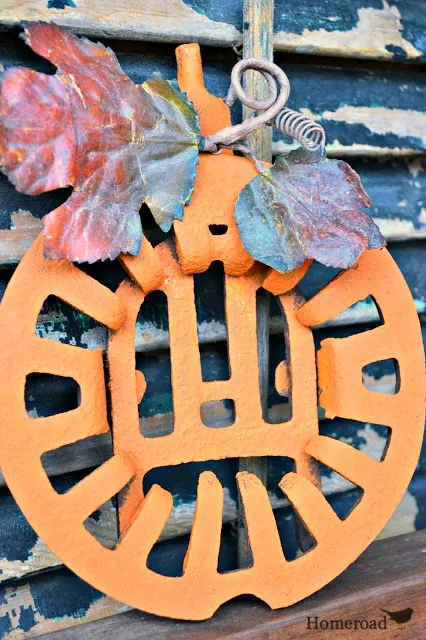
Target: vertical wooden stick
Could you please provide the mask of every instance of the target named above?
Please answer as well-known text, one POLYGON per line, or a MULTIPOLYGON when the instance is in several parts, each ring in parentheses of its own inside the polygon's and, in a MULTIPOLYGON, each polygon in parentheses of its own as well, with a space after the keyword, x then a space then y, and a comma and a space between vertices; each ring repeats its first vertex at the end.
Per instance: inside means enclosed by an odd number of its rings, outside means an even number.
MULTIPOLYGON (((273 24, 274 0, 244 0, 243 57, 262 57, 272 61, 273 57, 273 24)), ((257 313, 258 354, 259 372, 259 384, 262 406, 265 413, 267 410, 269 361, 269 294, 265 291, 263 296, 258 300, 257 313)), ((260 159, 268 162, 272 161, 272 129, 268 127, 262 127, 251 134, 251 140, 256 156, 260 159)), ((249 566, 251 562, 251 554, 246 529, 244 525, 243 505, 239 504, 238 549, 239 567, 249 566)), ((258 72, 248 71, 244 76, 244 87, 248 95, 261 99, 267 97, 268 93, 266 82, 258 72)), ((239 466, 240 470, 248 471, 258 476, 266 486, 267 474, 267 458, 241 458, 239 466)), ((244 118, 248 117, 253 110, 243 107, 243 114, 244 118)))
MULTIPOLYGON (((261 57, 273 62, 273 28, 274 0, 244 0, 243 28, 243 57, 261 57)), ((261 127, 252 133, 250 137, 256 156, 260 159, 268 162, 272 161, 272 127, 261 127)), ((244 75, 244 87, 248 95, 261 100, 268 96, 267 84, 261 74, 255 71, 247 71, 244 75)), ((249 117, 252 113, 251 109, 243 106, 243 118, 249 117)))

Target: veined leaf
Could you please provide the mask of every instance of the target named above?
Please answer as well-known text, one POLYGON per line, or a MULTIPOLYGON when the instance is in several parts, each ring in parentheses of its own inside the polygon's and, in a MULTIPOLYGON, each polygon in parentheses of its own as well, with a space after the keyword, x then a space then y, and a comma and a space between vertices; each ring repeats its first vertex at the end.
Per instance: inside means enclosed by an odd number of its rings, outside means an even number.
POLYGON ((185 96, 163 79, 157 78, 146 88, 135 85, 123 72, 113 52, 108 48, 74 36, 56 25, 43 23, 25 24, 25 40, 34 50, 57 66, 56 74, 51 76, 20 68, 8 70, 3 77, 0 89, 0 164, 18 190, 32 195, 67 185, 75 187, 67 202, 43 217, 46 255, 81 262, 115 258, 121 251, 137 255, 141 247, 142 231, 139 210, 146 198, 152 205, 154 215, 163 228, 170 228, 173 217, 182 217, 184 204, 190 198, 198 155, 199 128, 197 115, 185 96))
POLYGON ((149 207, 156 221, 163 231, 168 231, 174 219, 182 219, 184 206, 190 199, 194 186, 198 161, 198 148, 200 137, 200 127, 198 115, 192 104, 173 82, 166 80, 157 74, 141 86, 151 97, 157 109, 162 116, 155 127, 146 132, 147 141, 142 154, 144 165, 143 171, 146 190, 145 202, 149 207))
POLYGON ((382 247, 386 242, 372 219, 359 209, 372 205, 362 186, 359 177, 346 162, 339 160, 329 160, 320 152, 311 152, 298 148, 285 156, 279 156, 271 169, 266 169, 248 183, 241 193, 235 207, 235 216, 244 247, 255 259, 268 265, 283 273, 291 271, 303 264, 306 259, 314 259, 325 265, 344 269, 353 266, 364 249, 382 247))

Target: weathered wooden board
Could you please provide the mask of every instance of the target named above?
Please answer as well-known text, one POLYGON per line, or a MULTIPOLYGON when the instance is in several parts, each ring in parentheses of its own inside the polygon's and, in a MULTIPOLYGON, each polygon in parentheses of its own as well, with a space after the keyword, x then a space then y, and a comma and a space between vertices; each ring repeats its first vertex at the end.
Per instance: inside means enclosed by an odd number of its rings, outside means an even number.
POLYGON ((3 586, 0 590, 0 639, 5 640, 19 640, 36 636, 48 632, 77 625, 87 620, 95 620, 127 611, 128 607, 105 596, 82 581, 69 571, 65 569, 60 570, 33 577, 31 581, 18 585, 3 586))
MULTIPOLYGON (((0 583, 12 584, 21 579, 45 571, 59 568, 63 564, 44 544, 31 528, 11 497, 0 496, 2 512, 0 543, 0 583)), ((397 509, 379 536, 380 539, 426 528, 426 513, 422 498, 426 477, 416 475, 397 509)), ((281 498, 276 500, 274 492, 269 491, 270 499, 275 511, 281 537, 285 543, 285 550, 288 557, 294 557, 298 550, 294 529, 294 515, 287 501, 281 498)), ((180 504, 180 494, 175 494, 176 507, 160 540, 167 540, 184 536, 190 532, 195 508, 195 501, 180 504)), ((115 508, 109 504, 97 512, 90 522, 92 533, 106 545, 111 546, 116 542, 116 533, 115 508)), ((343 483, 340 492, 336 483, 333 487, 334 493, 325 493, 339 517, 344 517, 359 498, 359 491, 355 489, 345 490, 343 483)), ((225 489, 223 524, 236 522, 238 514, 238 504, 236 498, 230 496, 229 491, 225 489)), ((172 569, 181 558, 178 551, 171 565, 172 569)), ((177 549, 180 549, 181 542, 177 542, 177 549)))
MULTIPOLYGON (((362 69, 300 66, 296 68, 288 65, 288 74, 291 84, 291 95, 289 99, 289 105, 322 124, 326 132, 328 153, 335 155, 350 154, 366 155, 379 153, 388 154, 392 152, 406 153, 410 151, 424 152, 426 139, 425 86, 420 78, 423 74, 395 71, 367 71, 362 69), (402 105, 407 100, 406 106, 402 105)), ((288 150, 288 145, 275 135, 274 153, 288 150)))
MULTIPOLYGON (((47 574, 42 574, 22 583, 7 585, 0 588, 0 637, 4 640, 18 640, 73 627, 51 638, 104 637, 117 637, 118 629, 126 618, 117 618, 116 631, 110 635, 102 626, 100 635, 94 635, 89 627, 82 627, 78 636, 76 627, 81 624, 94 621, 127 611, 127 607, 102 594, 82 581, 68 570, 64 568, 47 574)), ((425 532, 417 532, 373 544, 350 569, 319 593, 309 598, 306 603, 321 597, 323 602, 335 602, 337 597, 329 592, 338 584, 338 592, 342 597, 342 585, 348 577, 349 591, 353 595, 356 590, 352 574, 358 564, 362 563, 362 589, 366 590, 366 602, 378 595, 378 584, 368 586, 371 579, 381 577, 387 600, 382 602, 382 606, 391 610, 398 610, 414 603, 401 601, 402 587, 399 583, 399 605, 392 606, 393 601, 398 603, 398 593, 395 582, 397 576, 412 585, 417 585, 424 597, 424 554, 425 532), (382 549, 378 557, 376 549, 382 549), (363 558, 367 559, 364 567, 363 558)), ((156 571, 171 573, 169 563, 173 557, 183 561, 188 539, 182 538, 162 545, 161 552, 151 559, 151 564, 156 571)), ((125 638, 146 637, 161 637, 152 625, 155 621, 162 625, 171 625, 171 637, 187 638, 189 629, 187 623, 164 620, 138 612, 137 617, 145 622, 148 635, 126 635, 125 638), (180 627, 183 635, 177 635, 180 627)), ((231 570, 235 567, 229 557, 229 551, 235 546, 231 538, 231 530, 227 529, 221 553, 221 570, 231 570)), ((300 603, 294 607, 274 614, 288 616, 307 604, 300 603)), ((203 626, 210 623, 191 624, 191 629, 198 629, 197 638, 203 626)), ((346 617, 348 617, 348 600, 345 596, 346 617)), ((221 615, 220 611, 212 621, 220 621, 221 615)), ((270 611, 262 604, 262 612, 270 611)), ((241 619, 238 628, 241 632, 241 619)), ((228 606, 235 607, 235 602, 228 606)))
MULTIPOLYGON (((379 68, 372 70, 331 67, 289 63, 285 57, 282 61, 291 83, 291 93, 288 105, 310 115, 322 123, 327 135, 329 151, 334 154, 346 153, 367 155, 397 153, 401 154, 424 153, 426 149, 426 125, 425 102, 426 75, 415 71, 387 70, 379 68)), ((156 70, 160 70, 168 78, 176 78, 176 65, 172 47, 161 48, 157 46, 143 47, 143 52, 120 51, 120 42, 110 43, 115 49, 124 71, 137 83, 142 82, 156 70)), ((237 58, 233 52, 223 54, 212 49, 203 52, 203 60, 206 86, 213 94, 225 96, 229 86, 230 71, 237 58)), ((38 58, 15 36, 13 47, 10 42, 0 47, 0 63, 6 68, 19 64, 43 71, 52 72, 52 66, 38 58)), ((275 152, 291 147, 277 135, 274 146, 275 152)), ((241 111, 235 108, 233 116, 235 121, 240 121, 241 111)))
MULTIPOLYGON (((415 62, 423 60, 425 56, 425 16, 419 4, 411 0, 392 0, 385 2, 378 0, 335 0, 313 3, 309 0, 301 0, 295 5, 283 0, 275 0, 274 45, 276 49, 298 53, 366 58, 374 58, 415 62)), ((243 28, 242 2, 227 0, 216 2, 209 0, 146 0, 142 4, 136 0, 125 2, 121 0, 111 3, 111 9, 100 0, 1 0, 0 21, 6 26, 15 26, 22 20, 48 20, 70 27, 79 33, 106 37, 173 42, 196 41, 205 44, 228 46, 241 43, 243 28)))
MULTIPOLYGON (((172 405, 170 386, 170 365, 166 357, 159 357, 154 354, 150 362, 145 360, 143 368, 148 385, 146 396, 140 407, 141 415, 141 430, 147 435, 168 433, 173 422, 172 405)), ((110 434, 92 437, 74 444, 62 447, 43 456, 43 464, 49 476, 56 476, 61 474, 97 466, 109 458, 113 454, 110 434)), ((368 425, 351 421, 334 421, 330 423, 333 437, 340 435, 359 447, 366 445, 373 453, 379 446, 383 450, 386 434, 368 425), (341 426, 343 430, 337 431, 341 426)), ((51 413, 60 408, 67 409, 68 390, 65 384, 55 384, 50 380, 47 386, 40 384, 42 402, 37 402, 37 406, 30 409, 31 415, 51 413)), ((364 374, 364 382, 369 389, 392 394, 397 383, 391 362, 387 361, 369 367, 369 371, 364 374)), ((272 383, 275 368, 282 355, 274 350, 271 354, 271 363, 269 377, 268 406, 269 419, 273 422, 287 419, 289 414, 288 405, 277 393, 272 383)), ((203 412, 203 418, 213 425, 229 420, 231 412, 224 401, 203 412)), ((225 354, 220 359, 217 353, 209 349, 210 353, 204 353, 202 362, 208 366, 212 379, 223 374, 225 354)), ((426 443, 417 468, 426 474, 426 443)), ((338 488, 351 486, 339 479, 338 488)), ((4 479, 0 471, 0 485, 4 487, 4 479)), ((324 429, 329 424, 326 420, 322 425, 324 429)))
POLYGON ((426 238, 426 157, 419 156, 414 158, 381 160, 365 158, 353 158, 348 160, 351 165, 359 174, 363 184, 373 203, 369 212, 388 241, 400 241, 404 240, 426 238))
MULTIPOLYGON (((236 520, 238 499, 235 477, 238 467, 237 459, 196 463, 151 471, 146 480, 145 489, 155 482, 172 492, 174 499, 174 509, 162 536, 164 540, 190 532, 196 501, 196 489, 199 473, 206 468, 216 473, 225 489, 224 522, 236 520)), ((44 546, 28 525, 7 490, 0 491, 0 582, 56 566, 60 563, 44 546)), ((140 406, 141 419, 145 433, 158 434, 168 428, 173 421, 172 410, 170 383, 170 364, 167 353, 138 355, 138 367, 144 372, 148 384, 146 397, 140 406)), ((43 456, 43 463, 48 473, 52 476, 99 465, 113 454, 109 434, 84 440, 43 456)), ((340 419, 320 421, 320 433, 342 440, 378 460, 385 450, 388 433, 386 427, 340 419)), ((389 526, 392 533, 426 526, 426 513, 424 499, 424 488, 426 484, 426 442, 418 464, 416 475, 393 521, 389 526)), ((32 415, 46 415, 61 410, 66 410, 72 402, 72 384, 56 380, 46 382, 36 378, 30 385, 28 409, 32 415)), ((272 422, 284 419, 288 412, 287 400, 277 395, 273 382, 274 369, 283 356, 283 342, 275 336, 271 341, 269 384, 269 418, 272 422)), ((396 382, 394 366, 390 360, 369 365, 364 374, 364 382, 368 388, 385 393, 394 393, 396 382)), ((329 496, 342 496, 334 499, 344 508, 350 506, 352 497, 357 495, 356 487, 340 476, 323 466, 322 479, 324 493, 329 496)), ((292 469, 292 462, 286 458, 270 458, 268 488, 271 503, 274 509, 288 508, 288 503, 277 486, 283 474, 292 469)), ((224 379, 227 370, 225 344, 203 350, 202 359, 205 379, 224 379)), ((92 520, 92 529, 107 544, 115 540, 114 510, 111 504, 106 504, 92 520)), ((82 477, 82 472, 51 479, 57 490, 63 491, 82 477)), ((207 417, 211 424, 218 424, 228 411, 226 401, 213 409, 207 417)), ((333 334, 337 337, 353 332, 354 327, 333 328, 333 334)), ((316 344, 331 331, 322 329, 316 335, 316 344)), ((281 517, 283 525, 287 523, 289 512, 281 517)), ((292 554, 296 550, 293 539, 292 554)))
MULTIPOLYGON (((238 470, 238 459, 182 465, 150 471, 145 481, 145 491, 153 484, 158 483, 173 494, 174 508, 161 537, 162 541, 190 533, 196 502, 196 491, 199 474, 206 469, 214 471, 224 488, 224 505, 223 522, 228 523, 237 520, 238 496, 235 475, 238 470)), ((4 582, 60 565, 60 561, 47 549, 32 530, 7 490, 0 491, 0 582, 4 582)), ((424 500, 424 488, 426 484, 426 446, 424 446, 415 475, 403 500, 382 535, 395 535, 426 526, 426 506, 424 500)), ((384 427, 348 420, 323 420, 320 424, 320 434, 343 440, 375 459, 380 460, 386 446, 388 431, 384 427)), ((283 475, 293 469, 293 462, 287 458, 270 458, 267 486, 272 507, 276 510, 282 538, 286 540, 286 552, 293 557, 297 550, 293 524, 293 510, 277 486, 283 475)), ((348 511, 360 494, 357 488, 335 472, 322 465, 321 474, 323 490, 341 517, 348 511)), ((88 520, 88 529, 107 546, 113 546, 117 538, 114 503, 109 501, 88 520)), ((52 478, 52 483, 59 492, 65 491, 77 482, 86 474, 88 470, 52 478)), ((391 381, 391 375, 387 374, 378 379, 382 391, 391 391, 396 381, 391 381)), ((368 376, 366 380, 370 388, 375 388, 372 382, 378 369, 377 365, 368 376)), ((70 468, 70 459, 63 459, 62 469, 70 468)), ((276 406, 276 417, 280 416, 280 408, 276 406)), ((111 448, 104 459, 111 457, 111 448)), ((77 459, 73 458, 74 463, 81 464, 77 459)))
POLYGON ((253 598, 246 597, 227 603, 209 620, 202 623, 192 623, 162 619, 139 612, 133 611, 69 630, 63 630, 43 637, 49 640, 78 640, 89 637, 94 640, 113 637, 119 640, 149 640, 154 637, 170 640, 239 640, 244 637, 259 640, 281 640, 285 638, 304 638, 308 640, 328 640, 334 636, 342 640, 376 639, 383 637, 389 640, 407 640, 411 638, 423 640, 426 621, 426 595, 424 587, 426 576, 426 560, 424 552, 426 537, 424 532, 396 537, 390 541, 373 543, 355 563, 322 590, 290 608, 272 611, 264 604, 253 598), (354 627, 353 620, 365 620, 368 628, 372 620, 386 622, 386 631, 354 627), (396 612, 411 609, 405 622, 396 623, 387 612, 396 612), (343 622, 342 627, 331 626, 331 620, 343 622), (344 621, 352 621, 352 628, 346 625, 344 621), (311 627, 307 625, 309 617, 313 623, 311 627), (327 625, 328 629, 321 628, 321 622, 327 625), (315 631, 315 617, 318 626, 315 631))
MULTIPOLYGON (((407 158, 379 159, 367 158, 353 158, 349 162, 359 174, 366 189, 372 199, 373 205, 369 212, 379 226, 382 232, 389 241, 397 241, 426 238, 426 160, 424 156, 407 158)), ((35 197, 26 196, 17 192, 5 176, 0 174, 0 267, 12 266, 19 261, 41 228, 38 218, 57 207, 68 196, 69 190, 60 190, 35 197), (35 218, 15 213, 20 210, 30 211, 35 218), (6 231, 13 227, 13 232, 6 231)))
MULTIPOLYGON (((147 383, 147 388, 139 407, 142 432, 147 436, 162 435, 168 433, 173 424, 170 359, 168 351, 155 352, 137 354, 137 368, 143 372, 147 383)), ((98 435, 43 455, 42 461, 49 476, 96 466, 110 457, 112 453, 110 435, 98 435)), ((52 415, 56 413, 69 410, 77 405, 77 387, 72 380, 34 375, 28 383, 26 393, 27 410, 32 417, 52 415)), ((278 395, 274 382, 276 368, 285 356, 285 346, 281 335, 270 337, 269 352, 268 400, 268 419, 271 423, 288 420, 289 408, 287 398, 278 395)), ((201 365, 205 381, 225 379, 229 376, 226 343, 201 347, 201 365)), ((394 393, 396 385, 395 366, 391 360, 385 360, 368 366, 362 377, 367 388, 384 393, 394 393)), ((367 429, 365 424, 352 421, 334 421, 330 423, 332 427, 342 429, 341 435, 360 446, 371 441, 370 437, 365 441, 359 431, 367 429)), ((230 418, 232 411, 224 400, 203 411, 203 418, 207 424, 215 426, 230 418)), ((372 324, 349 327, 336 327, 332 329, 332 336, 341 337, 371 328, 372 324)), ((315 340, 318 349, 322 339, 330 335, 330 329, 315 331, 315 340)), ((5 482, 0 474, 0 484, 5 482)), ((381 438, 383 447, 385 433, 381 438)), ((368 430, 368 436, 375 434, 368 430)), ((324 421, 323 426, 330 422, 324 421)), ((321 411, 319 417, 323 418, 321 411)))
POLYGON ((275 45, 276 49, 298 53, 305 53, 343 57, 376 58, 395 60, 421 61, 425 54, 425 16, 418 3, 408 0, 391 0, 387 3, 380 0, 356 0, 352 3, 345 0, 333 0, 326 2, 312 2, 308 0, 299 0, 295 6, 285 0, 275 0, 275 45))
MULTIPOLYGON (((44 455, 43 460, 44 467, 49 476, 53 477, 62 474, 97 466, 108 459, 111 455, 111 440, 108 433, 104 436, 93 437, 59 449, 44 455)), ((335 432, 339 425, 344 427, 338 434, 359 448, 366 447, 365 451, 373 453, 383 449, 385 441, 385 434, 371 425, 349 422, 335 421, 331 426, 331 431, 335 432)), ((173 422, 173 413, 167 413, 141 419, 141 428, 146 433, 155 433, 159 435, 168 433, 173 422)), ((229 418, 230 411, 223 405, 211 410, 210 414, 204 412, 202 417, 209 419, 211 424, 219 424, 229 418)), ((352 486, 342 479, 332 475, 331 481, 325 476, 324 485, 327 492, 347 489, 352 486)), ((388 390, 395 387, 395 379, 390 374, 376 380, 374 386, 369 380, 367 384, 370 389, 388 390)), ((277 404, 270 407, 269 414, 274 421, 285 420, 288 416, 287 404, 277 404)), ((150 410, 154 412, 162 406, 170 403, 170 394, 161 394, 160 398, 154 398, 150 405, 150 410)), ((426 473, 426 445, 425 443, 418 465, 419 472, 426 473)), ((4 478, 0 471, 0 485, 5 486, 4 478)), ((326 430, 326 422, 322 428, 326 430)))
MULTIPOLYGON (((55 299, 49 299, 41 311, 37 327, 37 334, 42 337, 90 348, 106 347, 106 330, 90 318, 55 299)), ((216 268, 216 266, 196 277, 200 293, 197 298, 198 318, 198 336, 201 344, 223 341, 227 338, 223 308, 223 297, 219 285, 221 277, 216 268)), ((426 264, 426 244, 423 240, 404 243, 391 243, 389 248, 405 277, 411 290, 419 314, 426 313, 426 280, 423 275, 426 264)), ((136 336, 136 351, 145 352, 168 347, 169 341, 166 301, 154 293, 145 302, 138 317, 136 336)), ((365 299, 331 320, 328 324, 332 326, 373 322, 379 318, 373 299, 365 299)), ((309 270, 300 285, 304 297, 309 298, 334 276, 335 270, 316 265, 309 270)), ((90 271, 114 289, 124 274, 112 264, 110 269, 103 265, 102 269, 96 267, 90 271)), ((283 331, 283 323, 277 305, 271 304, 270 330, 274 335, 283 331)), ((11 275, 11 270, 0 270, 0 299, 3 294, 11 275)))
MULTIPOLYGON (((61 562, 56 557, 41 541, 29 525, 7 489, 1 489, 0 494, 1 515, 0 538, 0 583, 5 583, 23 576, 36 573, 59 566, 61 562)), ((105 547, 112 548, 117 540, 117 532, 116 509, 112 501, 108 501, 89 518, 86 526, 105 547)), ((64 475, 53 479, 52 483, 56 490, 61 493, 73 486, 77 480, 83 477, 84 473, 79 472, 72 475, 64 475)))

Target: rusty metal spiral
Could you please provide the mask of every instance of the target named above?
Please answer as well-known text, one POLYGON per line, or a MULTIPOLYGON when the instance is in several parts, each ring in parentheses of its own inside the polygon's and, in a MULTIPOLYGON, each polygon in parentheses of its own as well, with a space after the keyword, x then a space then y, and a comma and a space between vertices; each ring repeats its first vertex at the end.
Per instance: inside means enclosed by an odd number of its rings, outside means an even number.
POLYGON ((323 127, 319 124, 315 122, 310 118, 305 116, 299 112, 288 108, 285 108, 280 111, 271 124, 283 134, 292 138, 301 144, 306 150, 314 151, 325 147, 325 133, 323 127))

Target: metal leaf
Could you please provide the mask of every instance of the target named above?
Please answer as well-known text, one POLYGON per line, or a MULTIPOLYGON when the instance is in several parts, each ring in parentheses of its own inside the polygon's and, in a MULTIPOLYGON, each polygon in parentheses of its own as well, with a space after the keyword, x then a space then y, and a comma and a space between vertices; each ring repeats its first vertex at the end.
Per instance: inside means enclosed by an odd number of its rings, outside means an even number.
POLYGON ((141 85, 151 97, 157 110, 163 115, 154 128, 146 132, 146 144, 142 153, 143 161, 143 173, 146 189, 145 201, 162 230, 168 232, 174 219, 182 219, 184 206, 190 199, 194 186, 198 161, 198 150, 200 138, 200 127, 198 115, 192 104, 173 82, 166 80, 156 73, 154 78, 141 85))
POLYGON ((279 156, 271 169, 267 169, 250 181, 241 193, 235 207, 235 216, 244 247, 255 259, 268 265, 283 273, 291 271, 303 264, 306 259, 314 259, 328 266, 345 269, 354 265, 364 249, 378 248, 385 244, 384 238, 371 218, 359 209, 372 205, 361 184, 359 177, 346 162, 339 160, 328 160, 323 153, 298 149, 285 156, 279 156))
POLYGON ((197 158, 199 127, 195 112, 182 93, 157 77, 152 86, 136 86, 123 72, 114 54, 110 49, 75 36, 53 24, 33 23, 25 25, 25 40, 34 50, 58 67, 54 77, 18 68, 5 73, 0 90, 0 165, 19 191, 34 194, 69 184, 74 187, 71 197, 62 205, 44 217, 45 252, 48 256, 80 262, 115 258, 121 251, 136 255, 141 247, 142 231, 139 210, 146 198, 152 204, 155 217, 160 220, 163 227, 170 227, 173 216, 182 217, 183 206, 190 196, 197 158))

